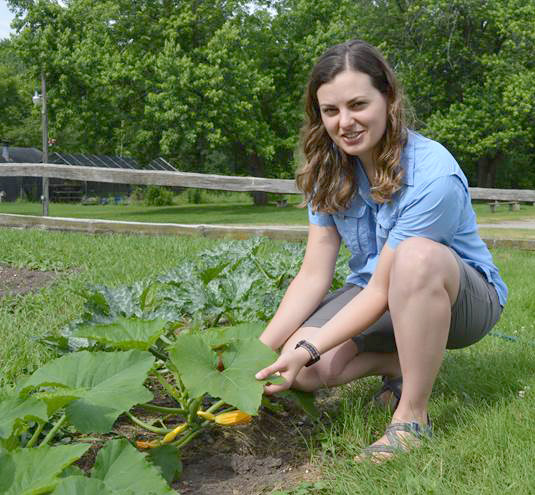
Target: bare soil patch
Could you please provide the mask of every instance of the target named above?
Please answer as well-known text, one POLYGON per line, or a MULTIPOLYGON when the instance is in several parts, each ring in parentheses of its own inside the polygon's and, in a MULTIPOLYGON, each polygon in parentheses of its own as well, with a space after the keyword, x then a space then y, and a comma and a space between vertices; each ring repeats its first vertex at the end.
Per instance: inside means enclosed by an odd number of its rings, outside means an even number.
POLYGON ((24 294, 50 285, 58 276, 57 272, 30 270, 22 268, 16 268, 6 264, 0 263, 0 298, 9 295, 24 294))
POLYGON ((183 495, 211 495, 215 493, 219 495, 254 495, 267 494, 276 489, 288 489, 305 481, 313 481, 319 479, 318 469, 309 462, 306 440, 310 441, 311 423, 299 413, 287 412, 280 414, 263 412, 249 425, 237 427, 217 428, 204 434, 192 445, 187 446, 184 451, 182 477, 174 486, 183 495))
MULTIPOLYGON (((267 495, 276 490, 290 490, 305 482, 314 482, 321 479, 320 467, 310 461, 310 444, 316 427, 297 405, 287 400, 281 400, 285 411, 274 413, 262 408, 259 415, 248 425, 225 427, 215 425, 183 448, 181 458, 183 469, 180 478, 173 483, 173 488, 183 495, 267 495)), ((139 439, 149 440, 157 437, 133 424, 123 415, 118 421, 112 433, 101 437, 77 463, 86 473, 91 470, 98 451, 108 439, 119 436, 126 438, 133 443, 139 439)), ((319 403, 321 411, 332 410, 332 404, 337 402, 335 390, 320 391, 319 403)), ((141 408, 134 408, 134 414, 149 423, 152 417, 141 408)))

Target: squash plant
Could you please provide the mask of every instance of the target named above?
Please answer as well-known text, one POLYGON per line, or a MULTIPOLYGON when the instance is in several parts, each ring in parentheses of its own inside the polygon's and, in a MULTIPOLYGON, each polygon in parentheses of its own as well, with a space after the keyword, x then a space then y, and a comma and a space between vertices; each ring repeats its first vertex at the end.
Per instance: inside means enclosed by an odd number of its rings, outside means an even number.
MULTIPOLYGON (((255 372, 276 360, 276 354, 258 340, 258 336, 274 312, 290 280, 297 272, 303 253, 302 246, 286 243, 279 250, 262 257, 271 247, 263 240, 254 239, 246 242, 224 242, 200 255, 195 262, 187 261, 165 275, 128 286, 113 288, 101 286, 86 290, 81 294, 86 300, 84 315, 64 329, 61 336, 48 335, 42 340, 56 349, 60 355, 20 382, 11 394, 0 401, 0 492, 9 495, 50 493, 58 495, 70 493, 127 495, 176 493, 168 486, 180 473, 180 450, 205 429, 250 421, 262 405, 273 409, 277 406, 262 395, 264 383, 283 380, 277 376, 261 382, 255 379, 255 372), (109 434, 121 416, 138 426, 138 438, 111 440, 99 451, 90 476, 86 476, 73 465, 90 448, 91 434, 109 434), (165 406, 155 403, 152 384, 157 384, 165 396, 165 406), (79 442, 63 446, 60 436, 67 428, 79 442)), ((311 395, 286 392, 310 414, 316 415, 311 395)), ((338 272, 334 285, 341 285, 344 277, 338 272)))
MULTIPOLYGON (((116 468, 115 462, 108 465, 108 449, 121 450, 120 456, 138 459, 155 477, 159 472, 154 466, 174 466, 171 472, 165 473, 169 482, 173 479, 180 464, 180 450, 205 429, 214 425, 241 424, 257 414, 262 401, 263 386, 267 381, 276 382, 283 379, 275 376, 261 382, 255 379, 255 372, 273 362, 277 354, 257 339, 264 324, 246 324, 200 332, 183 332, 175 337, 167 331, 169 324, 162 320, 144 320, 123 317, 112 323, 80 326, 72 336, 99 343, 101 350, 83 350, 64 355, 46 364, 20 383, 13 395, 0 403, 0 444, 3 448, 1 465, 11 466, 13 477, 5 470, 0 471, 2 493, 66 493, 80 484, 101 493, 142 493, 136 483, 131 488, 111 485, 104 490, 102 483, 110 484, 94 474, 89 479, 78 474, 64 478, 64 469, 76 461, 90 446, 84 442, 84 435, 109 433, 121 414, 143 430, 150 432, 152 440, 138 439, 137 447, 150 449, 149 464, 126 439, 112 447, 110 442, 99 454, 93 471, 116 468), (58 432, 68 425, 76 430, 82 444, 51 446, 58 432), (147 384, 157 382, 174 406, 163 407, 153 403, 154 396, 147 384), (158 416, 150 422, 140 419, 139 412, 142 408, 158 416), (35 465, 43 465, 42 469, 35 470, 35 465)), ((155 493, 172 493, 156 489, 150 488, 155 493)))

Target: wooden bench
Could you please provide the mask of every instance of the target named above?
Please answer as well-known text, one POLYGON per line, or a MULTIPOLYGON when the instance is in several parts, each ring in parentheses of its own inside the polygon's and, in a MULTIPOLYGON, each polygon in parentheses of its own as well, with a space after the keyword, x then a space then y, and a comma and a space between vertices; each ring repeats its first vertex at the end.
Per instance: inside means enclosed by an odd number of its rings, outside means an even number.
POLYGON ((519 211, 520 209, 520 203, 517 201, 498 201, 494 200, 494 201, 488 203, 491 211, 493 213, 495 213, 497 208, 503 205, 508 205, 510 211, 519 211))
POLYGON ((491 212, 495 212, 501 205, 507 205, 510 211, 516 211, 520 210, 520 204, 523 203, 531 204, 535 206, 535 190, 502 189, 482 188, 469 188, 472 200, 475 200, 488 202, 491 212))

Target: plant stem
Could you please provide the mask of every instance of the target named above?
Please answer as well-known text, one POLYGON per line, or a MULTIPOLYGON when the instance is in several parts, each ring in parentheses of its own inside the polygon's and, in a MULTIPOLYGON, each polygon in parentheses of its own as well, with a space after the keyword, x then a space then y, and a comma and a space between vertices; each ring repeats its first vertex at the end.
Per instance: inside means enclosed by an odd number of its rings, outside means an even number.
POLYGON ((188 443, 192 440, 202 432, 204 428, 202 426, 201 428, 191 431, 189 434, 177 441, 172 443, 172 445, 176 446, 178 448, 182 447, 188 443))
POLYGON ((211 413, 212 413, 225 404, 225 401, 221 400, 211 406, 205 411, 211 413))
POLYGON ((270 281, 274 278, 273 277, 269 275, 263 267, 255 256, 254 255, 252 259, 253 261, 253 262, 256 266, 263 274, 267 279, 269 281, 270 281))
POLYGON ((61 427, 66 420, 66 415, 65 412, 52 428, 41 442, 39 445, 39 447, 46 445, 53 438, 57 432, 61 427))
POLYGON ((182 399, 181 394, 167 382, 167 381, 161 374, 157 369, 153 368, 154 373, 156 377, 160 383, 171 397, 175 399, 180 405, 181 406, 183 406, 181 399, 182 399))
POLYGON ((33 447, 36 442, 37 442, 38 438, 42 431, 46 423, 42 422, 44 423, 39 423, 31 438, 26 445, 26 448, 30 448, 33 447))
POLYGON ((187 396, 187 392, 183 383, 180 377, 180 373, 179 373, 177 368, 173 364, 172 362, 167 363, 167 364, 175 379, 176 385, 178 389, 180 394, 183 396, 187 396))
POLYGON ((157 358, 165 362, 166 360, 167 362, 167 356, 158 350, 153 347, 150 347, 148 350, 157 358))
POLYGON ((158 428, 148 424, 144 422, 130 413, 131 412, 127 411, 125 413, 129 418, 129 419, 137 425, 145 429, 154 433, 163 434, 165 434, 172 430, 170 430, 166 428, 158 428))
POLYGON ((170 345, 171 345, 174 343, 164 335, 162 335, 159 337, 165 344, 170 345))
POLYGON ((147 403, 145 404, 140 404, 136 407, 141 407, 145 409, 157 412, 172 414, 177 415, 182 415, 182 416, 186 414, 185 410, 181 408, 177 408, 158 406, 153 404, 147 403))

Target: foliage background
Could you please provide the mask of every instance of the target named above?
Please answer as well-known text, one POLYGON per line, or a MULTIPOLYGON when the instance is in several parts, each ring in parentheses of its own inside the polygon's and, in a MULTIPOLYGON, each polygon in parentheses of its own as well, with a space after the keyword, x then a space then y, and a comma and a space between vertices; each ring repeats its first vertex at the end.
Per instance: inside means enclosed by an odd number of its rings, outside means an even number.
POLYGON ((16 34, 0 43, 0 105, 4 116, 0 122, 0 136, 15 146, 40 146, 39 112, 29 101, 44 69, 49 90, 50 136, 57 140, 55 150, 133 156, 144 162, 163 155, 181 169, 199 172, 291 178, 298 160, 298 136, 303 117, 302 96, 309 69, 327 46, 357 37, 378 45, 397 71, 417 117, 417 129, 447 146, 459 161, 473 186, 535 188, 535 147, 534 104, 535 2, 522 0, 195 0, 66 0, 8 0, 15 14, 16 34))

